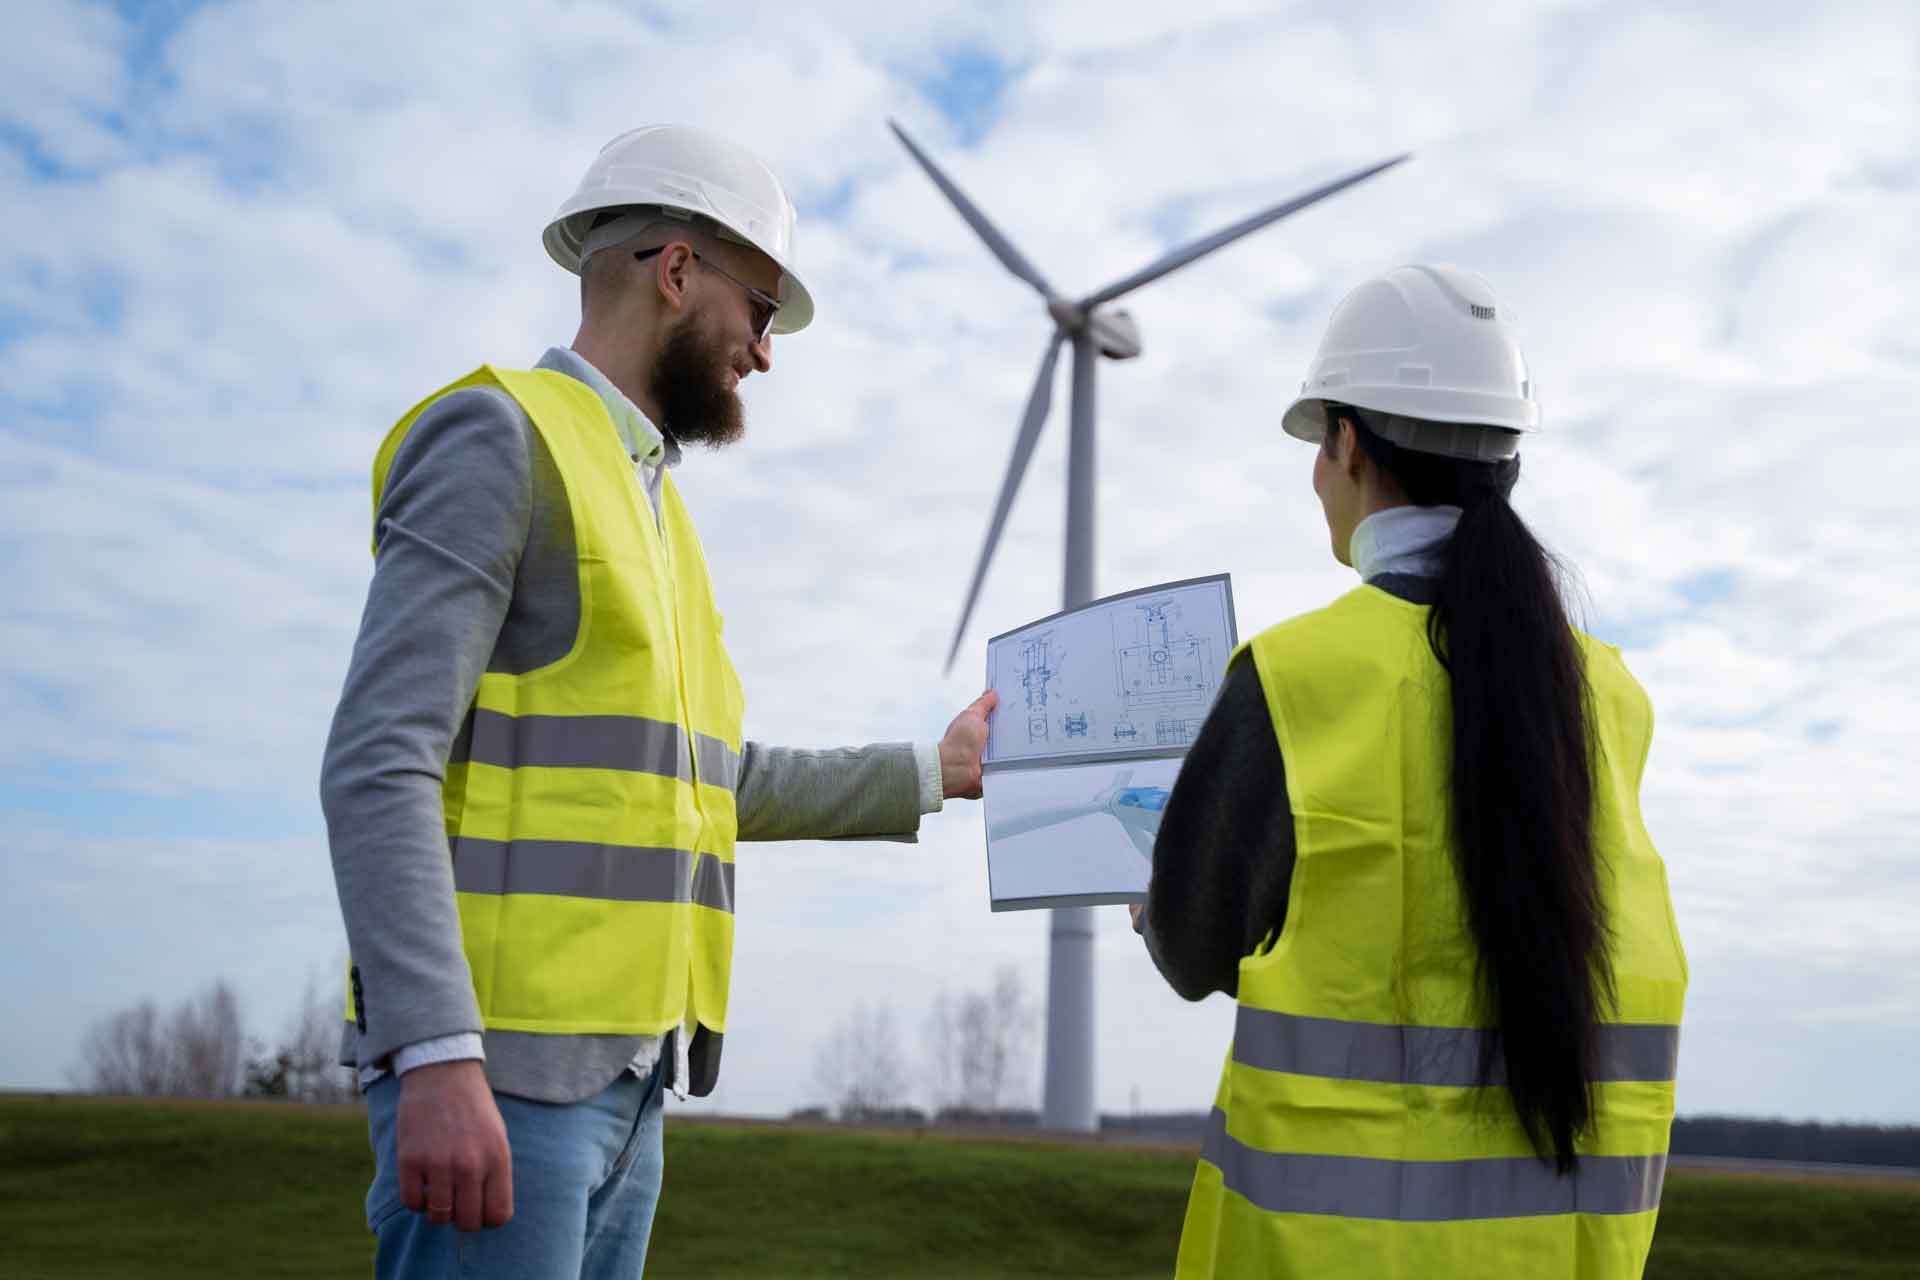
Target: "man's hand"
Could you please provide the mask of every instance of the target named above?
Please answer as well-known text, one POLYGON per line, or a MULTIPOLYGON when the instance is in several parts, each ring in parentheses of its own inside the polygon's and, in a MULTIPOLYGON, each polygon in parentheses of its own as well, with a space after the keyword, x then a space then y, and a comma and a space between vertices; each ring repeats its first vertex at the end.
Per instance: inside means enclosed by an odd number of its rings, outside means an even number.
POLYGON ((396 1143, 401 1199, 409 1210, 426 1213, 430 1223, 453 1223, 463 1232, 504 1225, 513 1215, 511 1157, 505 1127, 478 1060, 461 1060, 418 1067, 400 1076, 401 1091, 396 1118, 396 1143))
POLYGON ((938 747, 944 798, 979 799, 982 794, 981 758, 988 735, 987 717, 997 706, 998 694, 990 688, 952 720, 938 747))

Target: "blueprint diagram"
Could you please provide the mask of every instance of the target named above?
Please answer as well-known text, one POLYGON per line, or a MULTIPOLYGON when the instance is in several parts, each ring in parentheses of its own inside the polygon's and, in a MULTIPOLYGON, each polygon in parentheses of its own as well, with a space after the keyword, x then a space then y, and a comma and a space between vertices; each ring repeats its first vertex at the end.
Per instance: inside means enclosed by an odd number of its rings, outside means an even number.
POLYGON ((1237 641, 1230 578, 1218 575, 1135 589, 1042 619, 992 638, 987 644, 987 679, 999 696, 983 761, 990 906, 997 911, 1144 900, 1159 823, 1185 755, 1205 721, 1237 641))
POLYGON ((987 678, 1000 697, 992 722, 985 762, 1111 760, 1178 754, 1194 740, 1218 689, 1236 637, 1230 582, 1225 574, 1127 591, 997 636, 988 642, 987 678))

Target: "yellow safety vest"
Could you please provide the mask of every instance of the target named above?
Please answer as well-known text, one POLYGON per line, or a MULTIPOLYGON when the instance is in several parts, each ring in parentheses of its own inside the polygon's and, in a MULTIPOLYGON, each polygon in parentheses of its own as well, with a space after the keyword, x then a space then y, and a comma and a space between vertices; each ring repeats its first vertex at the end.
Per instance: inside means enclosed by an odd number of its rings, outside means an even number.
POLYGON ((515 398, 539 432, 564 483, 576 549, 581 621, 570 651, 548 666, 517 675, 487 672, 448 760, 443 795, 464 945, 482 1018, 487 1028, 550 1034, 660 1034, 692 1018, 716 1034, 725 1030, 733 933, 735 798, 742 743, 743 694, 727 653, 700 542, 670 476, 663 477, 658 523, 604 405, 592 389, 560 373, 507 371, 485 366, 422 401, 394 426, 373 464, 373 502, 377 513, 391 462, 418 415, 439 396, 467 387, 496 386, 515 398))
POLYGON ((1644 830, 1637 797, 1651 733, 1651 705, 1613 648, 1581 636, 1596 728, 1594 830, 1619 998, 1600 1029, 1592 1130, 1580 1141, 1577 1173, 1563 1178, 1536 1156, 1501 1085, 1481 1085, 1478 1070, 1487 1024, 1474 984, 1477 955, 1450 846, 1451 719, 1448 678, 1427 645, 1427 609, 1363 586, 1329 606, 1267 630, 1249 642, 1284 759, 1297 851, 1285 926, 1240 962, 1235 1032, 1190 1198, 1179 1254, 1180 1277, 1578 1277, 1582 1280, 1641 1276, 1654 1229, 1668 1146, 1686 969, 1663 864, 1644 830))

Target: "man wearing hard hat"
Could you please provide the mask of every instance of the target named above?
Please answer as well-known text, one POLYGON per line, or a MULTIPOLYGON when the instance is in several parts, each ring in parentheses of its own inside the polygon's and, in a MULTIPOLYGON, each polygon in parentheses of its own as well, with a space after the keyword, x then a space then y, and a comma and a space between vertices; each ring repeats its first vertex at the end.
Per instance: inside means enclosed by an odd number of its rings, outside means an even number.
POLYGON ((804 329, 815 308, 794 266, 795 210, 773 172, 742 148, 693 128, 651 127, 626 133, 606 146, 544 233, 548 254, 581 277, 582 323, 570 349, 550 349, 530 371, 483 367, 420 401, 388 434, 373 467, 375 574, 324 760, 321 792, 352 960, 343 1052, 365 1088, 377 1172, 366 1202, 381 1276, 464 1274, 523 1277, 640 1275, 662 1174, 661 1098, 713 1089, 727 1020, 737 841, 886 835, 908 838, 945 797, 977 798, 990 692, 959 714, 939 744, 885 744, 826 752, 786 750, 742 738, 743 691, 729 658, 699 537, 670 475, 688 442, 719 446, 741 436, 740 380, 771 369, 771 335, 804 329))

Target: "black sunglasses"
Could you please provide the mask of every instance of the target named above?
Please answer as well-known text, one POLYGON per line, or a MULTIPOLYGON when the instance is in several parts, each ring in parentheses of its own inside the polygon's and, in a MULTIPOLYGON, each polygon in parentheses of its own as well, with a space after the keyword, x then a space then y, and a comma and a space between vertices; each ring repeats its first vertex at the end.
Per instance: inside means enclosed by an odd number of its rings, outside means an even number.
MULTIPOLYGON (((738 286, 748 295, 752 306, 751 319, 755 332, 755 343, 764 343, 768 337, 774 317, 782 305, 779 300, 735 277, 716 264, 703 258, 698 252, 690 247, 689 252, 694 259, 738 286)), ((634 253, 635 261, 643 261, 662 252, 669 246, 664 245, 634 253)))

